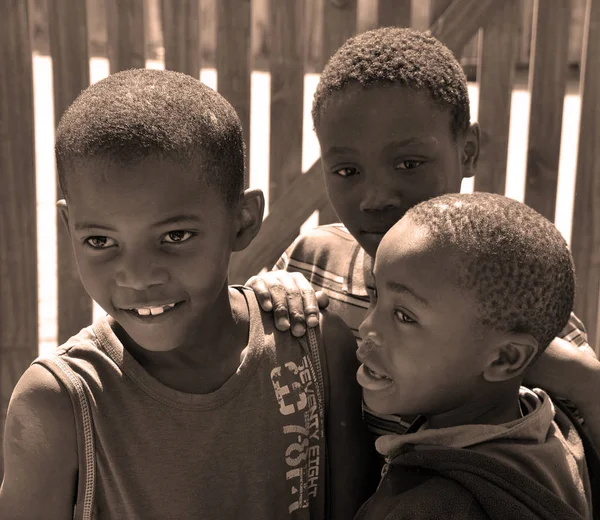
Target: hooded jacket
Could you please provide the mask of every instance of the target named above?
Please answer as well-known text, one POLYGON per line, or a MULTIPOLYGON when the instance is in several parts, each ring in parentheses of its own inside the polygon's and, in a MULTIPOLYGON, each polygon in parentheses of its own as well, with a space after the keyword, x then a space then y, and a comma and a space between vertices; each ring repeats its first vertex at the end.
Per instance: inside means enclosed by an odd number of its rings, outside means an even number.
POLYGON ((502 425, 468 425, 437 429, 427 429, 417 424, 405 435, 386 435, 377 440, 377 449, 388 461, 378 490, 356 515, 355 520, 495 519, 502 520, 579 520, 592 518, 592 492, 583 445, 575 425, 562 409, 555 408, 549 396, 540 390, 532 391, 522 388, 519 399, 525 417, 502 425))

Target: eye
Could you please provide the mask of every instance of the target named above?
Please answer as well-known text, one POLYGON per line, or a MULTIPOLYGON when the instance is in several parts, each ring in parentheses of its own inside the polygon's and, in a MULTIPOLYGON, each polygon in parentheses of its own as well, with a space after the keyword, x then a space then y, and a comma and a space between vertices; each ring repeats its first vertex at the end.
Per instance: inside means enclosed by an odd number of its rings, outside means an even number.
POLYGON ((404 311, 400 310, 395 310, 394 313, 397 319, 404 323, 411 324, 416 323, 416 321, 406 314, 404 311))
POLYGON ((163 239, 164 242, 173 244, 176 243, 182 243, 187 241, 195 235, 195 233, 189 231, 183 230, 177 230, 166 233, 163 239))
POLYGON ((411 170, 417 168, 422 165, 425 161, 419 160, 414 160, 410 159, 408 160, 404 160, 397 164, 395 167, 396 170, 411 170))
POLYGON ((335 175, 338 175, 342 177, 348 177, 356 175, 359 173, 358 169, 354 167, 345 167, 333 171, 332 173, 335 175))
POLYGON ((106 249, 112 247, 116 245, 116 241, 114 239, 104 236, 93 236, 85 239, 84 243, 94 249, 106 249))

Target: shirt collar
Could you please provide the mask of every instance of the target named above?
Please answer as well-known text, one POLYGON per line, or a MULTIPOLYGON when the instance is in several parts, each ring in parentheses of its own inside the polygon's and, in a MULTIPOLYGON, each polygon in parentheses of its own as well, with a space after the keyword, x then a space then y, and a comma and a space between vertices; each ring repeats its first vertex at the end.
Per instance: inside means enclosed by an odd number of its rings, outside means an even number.
POLYGON ((389 458, 399 454, 406 445, 428 447, 437 446, 455 448, 466 448, 492 440, 507 439, 538 444, 544 444, 555 413, 553 405, 548 395, 540 389, 531 390, 521 387, 519 398, 523 412, 530 411, 523 417, 511 422, 498 425, 475 424, 436 429, 428 429, 422 420, 409 429, 409 433, 402 435, 395 434, 383 436, 377 439, 376 444, 377 451, 389 458))

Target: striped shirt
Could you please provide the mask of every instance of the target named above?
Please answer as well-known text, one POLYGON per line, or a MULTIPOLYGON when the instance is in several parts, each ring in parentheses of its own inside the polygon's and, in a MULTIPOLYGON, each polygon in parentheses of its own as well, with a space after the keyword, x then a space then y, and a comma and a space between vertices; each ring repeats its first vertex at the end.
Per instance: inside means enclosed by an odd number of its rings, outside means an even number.
MULTIPOLYGON (((315 228, 299 236, 277 262, 274 268, 303 274, 316 291, 323 290, 329 295, 330 300, 329 309, 341 316, 360 342, 358 329, 365 316, 369 303, 366 287, 372 276, 372 260, 342 224, 332 224, 315 228)), ((365 418, 372 432, 378 435, 390 433, 404 433, 410 424, 397 416, 376 414, 363 404, 365 418)), ((575 346, 593 352, 588 344, 585 329, 580 320, 572 313, 569 322, 560 336, 575 346)))

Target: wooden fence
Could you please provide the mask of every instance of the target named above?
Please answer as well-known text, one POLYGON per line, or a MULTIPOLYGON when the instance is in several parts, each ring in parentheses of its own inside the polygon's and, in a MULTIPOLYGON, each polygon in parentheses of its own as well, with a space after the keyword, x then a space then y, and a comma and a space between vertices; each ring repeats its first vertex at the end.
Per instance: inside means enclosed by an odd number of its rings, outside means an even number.
MULTIPOLYGON (((357 19, 358 5, 375 25, 410 25, 415 15, 411 0, 260 0, 268 9, 268 68, 271 76, 270 141, 270 210, 260 235, 246 251, 234 254, 230 280, 240 282, 272 263, 296 235, 298 228, 318 208, 321 222, 330 222, 335 218, 328 204, 318 162, 301 174, 303 80, 315 41, 319 42, 320 67, 342 42, 362 28, 357 19), (317 12, 319 24, 307 23, 317 12)), ((0 429, 14 385, 38 351, 38 329, 35 158, 30 4, 22 0, 1 0, 0 5, 0 267, 0 429)), ((508 137, 512 91, 518 54, 522 0, 429 0, 429 16, 431 31, 458 55, 476 36, 478 44, 479 119, 482 129, 482 154, 474 187, 478 190, 505 193, 508 137)), ((578 274, 577 313, 585 322, 597 350, 600 344, 599 317, 600 269, 600 152, 596 149, 600 134, 600 0, 586 0, 580 79, 581 111, 575 198, 571 243, 578 274)), ((563 105, 566 86, 571 1, 552 0, 552 9, 542 0, 534 1, 529 84, 532 97, 529 131, 525 201, 552 220, 556 201, 563 105)), ((250 74, 254 67, 251 58, 253 0, 217 0, 214 26, 218 90, 236 107, 250 143, 250 74)), ((85 2, 78 0, 47 0, 49 45, 52 58, 55 119, 89 83, 88 18, 85 2)), ((159 12, 163 37, 165 67, 197 76, 201 67, 202 13, 205 0, 161 0, 159 12)), ((144 13, 150 0, 104 0, 110 72, 145 65, 144 13)), ((79 282, 70 247, 62 226, 58 226, 58 339, 60 343, 92 320, 92 304, 79 282)))

